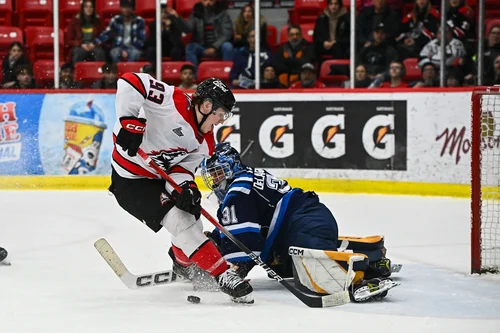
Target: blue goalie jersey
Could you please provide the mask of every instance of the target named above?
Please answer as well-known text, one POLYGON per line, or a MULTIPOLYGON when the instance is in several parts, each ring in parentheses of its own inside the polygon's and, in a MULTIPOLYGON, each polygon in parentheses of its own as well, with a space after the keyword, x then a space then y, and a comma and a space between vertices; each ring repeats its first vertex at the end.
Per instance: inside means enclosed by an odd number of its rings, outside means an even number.
MULTIPOLYGON (((280 231, 286 228, 287 221, 297 207, 301 206, 307 199, 307 195, 300 189, 291 187, 287 181, 277 178, 265 170, 247 167, 235 178, 229 187, 224 200, 218 210, 217 215, 220 222, 226 227, 228 231, 236 237, 265 262, 273 259, 272 250, 280 240, 280 231)), ((216 230, 216 237, 220 239, 220 249, 223 256, 227 261, 234 264, 253 261, 224 235, 216 230)))

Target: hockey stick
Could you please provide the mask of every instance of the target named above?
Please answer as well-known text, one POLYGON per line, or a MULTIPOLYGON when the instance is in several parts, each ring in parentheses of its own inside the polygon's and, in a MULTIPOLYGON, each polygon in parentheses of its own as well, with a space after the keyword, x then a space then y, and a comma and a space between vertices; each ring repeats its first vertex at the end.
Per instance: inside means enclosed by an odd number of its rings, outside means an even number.
POLYGON ((178 276, 170 270, 140 275, 135 275, 130 272, 108 242, 103 237, 93 244, 96 249, 114 272, 127 287, 131 289, 141 289, 146 287, 150 287, 167 284, 177 281, 183 281, 182 277, 178 276))
MULTIPOLYGON (((350 299, 348 291, 346 290, 331 295, 321 296, 315 296, 306 294, 298 290, 274 271, 266 264, 253 252, 235 237, 203 208, 201 208, 201 214, 212 224, 233 242, 237 246, 244 252, 258 265, 265 269, 267 273, 281 284, 307 306, 316 308, 321 307, 328 307, 337 306, 349 303, 350 299)), ((143 159, 148 164, 160 174, 176 191, 181 192, 181 189, 177 183, 163 170, 141 149, 139 148, 138 153, 143 159)))

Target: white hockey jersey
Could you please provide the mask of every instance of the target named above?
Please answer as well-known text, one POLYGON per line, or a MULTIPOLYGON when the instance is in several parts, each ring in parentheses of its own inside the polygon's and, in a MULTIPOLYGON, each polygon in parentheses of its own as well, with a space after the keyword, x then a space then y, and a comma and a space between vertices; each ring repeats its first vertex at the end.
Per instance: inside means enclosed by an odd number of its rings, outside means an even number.
MULTIPOLYGON (((156 80, 148 74, 142 73, 126 73, 118 81, 116 97, 116 108, 117 122, 113 131, 113 137, 115 144, 112 156, 112 167, 121 177, 134 179, 141 178, 161 178, 159 174, 152 168, 138 155, 131 157, 116 142, 116 137, 122 127, 118 118, 126 116, 141 117, 147 119, 146 128, 140 148, 144 151, 179 184, 187 180, 194 180, 194 174, 203 158, 212 155, 215 144, 213 132, 203 134, 198 130, 191 102, 191 98, 180 89, 156 80)), ((168 191, 172 191, 171 187, 167 186, 168 191)))

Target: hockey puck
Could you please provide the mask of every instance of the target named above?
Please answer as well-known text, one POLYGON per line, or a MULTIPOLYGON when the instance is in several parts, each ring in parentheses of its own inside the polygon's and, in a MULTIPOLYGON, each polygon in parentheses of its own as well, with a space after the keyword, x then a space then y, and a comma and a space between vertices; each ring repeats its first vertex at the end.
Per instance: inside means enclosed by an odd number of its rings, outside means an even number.
POLYGON ((201 299, 199 297, 192 295, 191 295, 187 297, 187 301, 191 303, 196 304, 200 303, 201 299))

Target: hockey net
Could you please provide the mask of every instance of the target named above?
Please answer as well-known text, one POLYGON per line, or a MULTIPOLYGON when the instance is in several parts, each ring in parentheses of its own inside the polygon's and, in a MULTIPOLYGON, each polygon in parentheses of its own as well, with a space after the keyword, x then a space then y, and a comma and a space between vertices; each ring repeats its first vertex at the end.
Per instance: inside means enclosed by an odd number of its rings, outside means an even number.
POLYGON ((500 87, 475 89, 472 96, 471 153, 471 218, 472 222, 471 235, 471 273, 483 273, 487 272, 498 273, 500 268, 500 136, 500 87))

